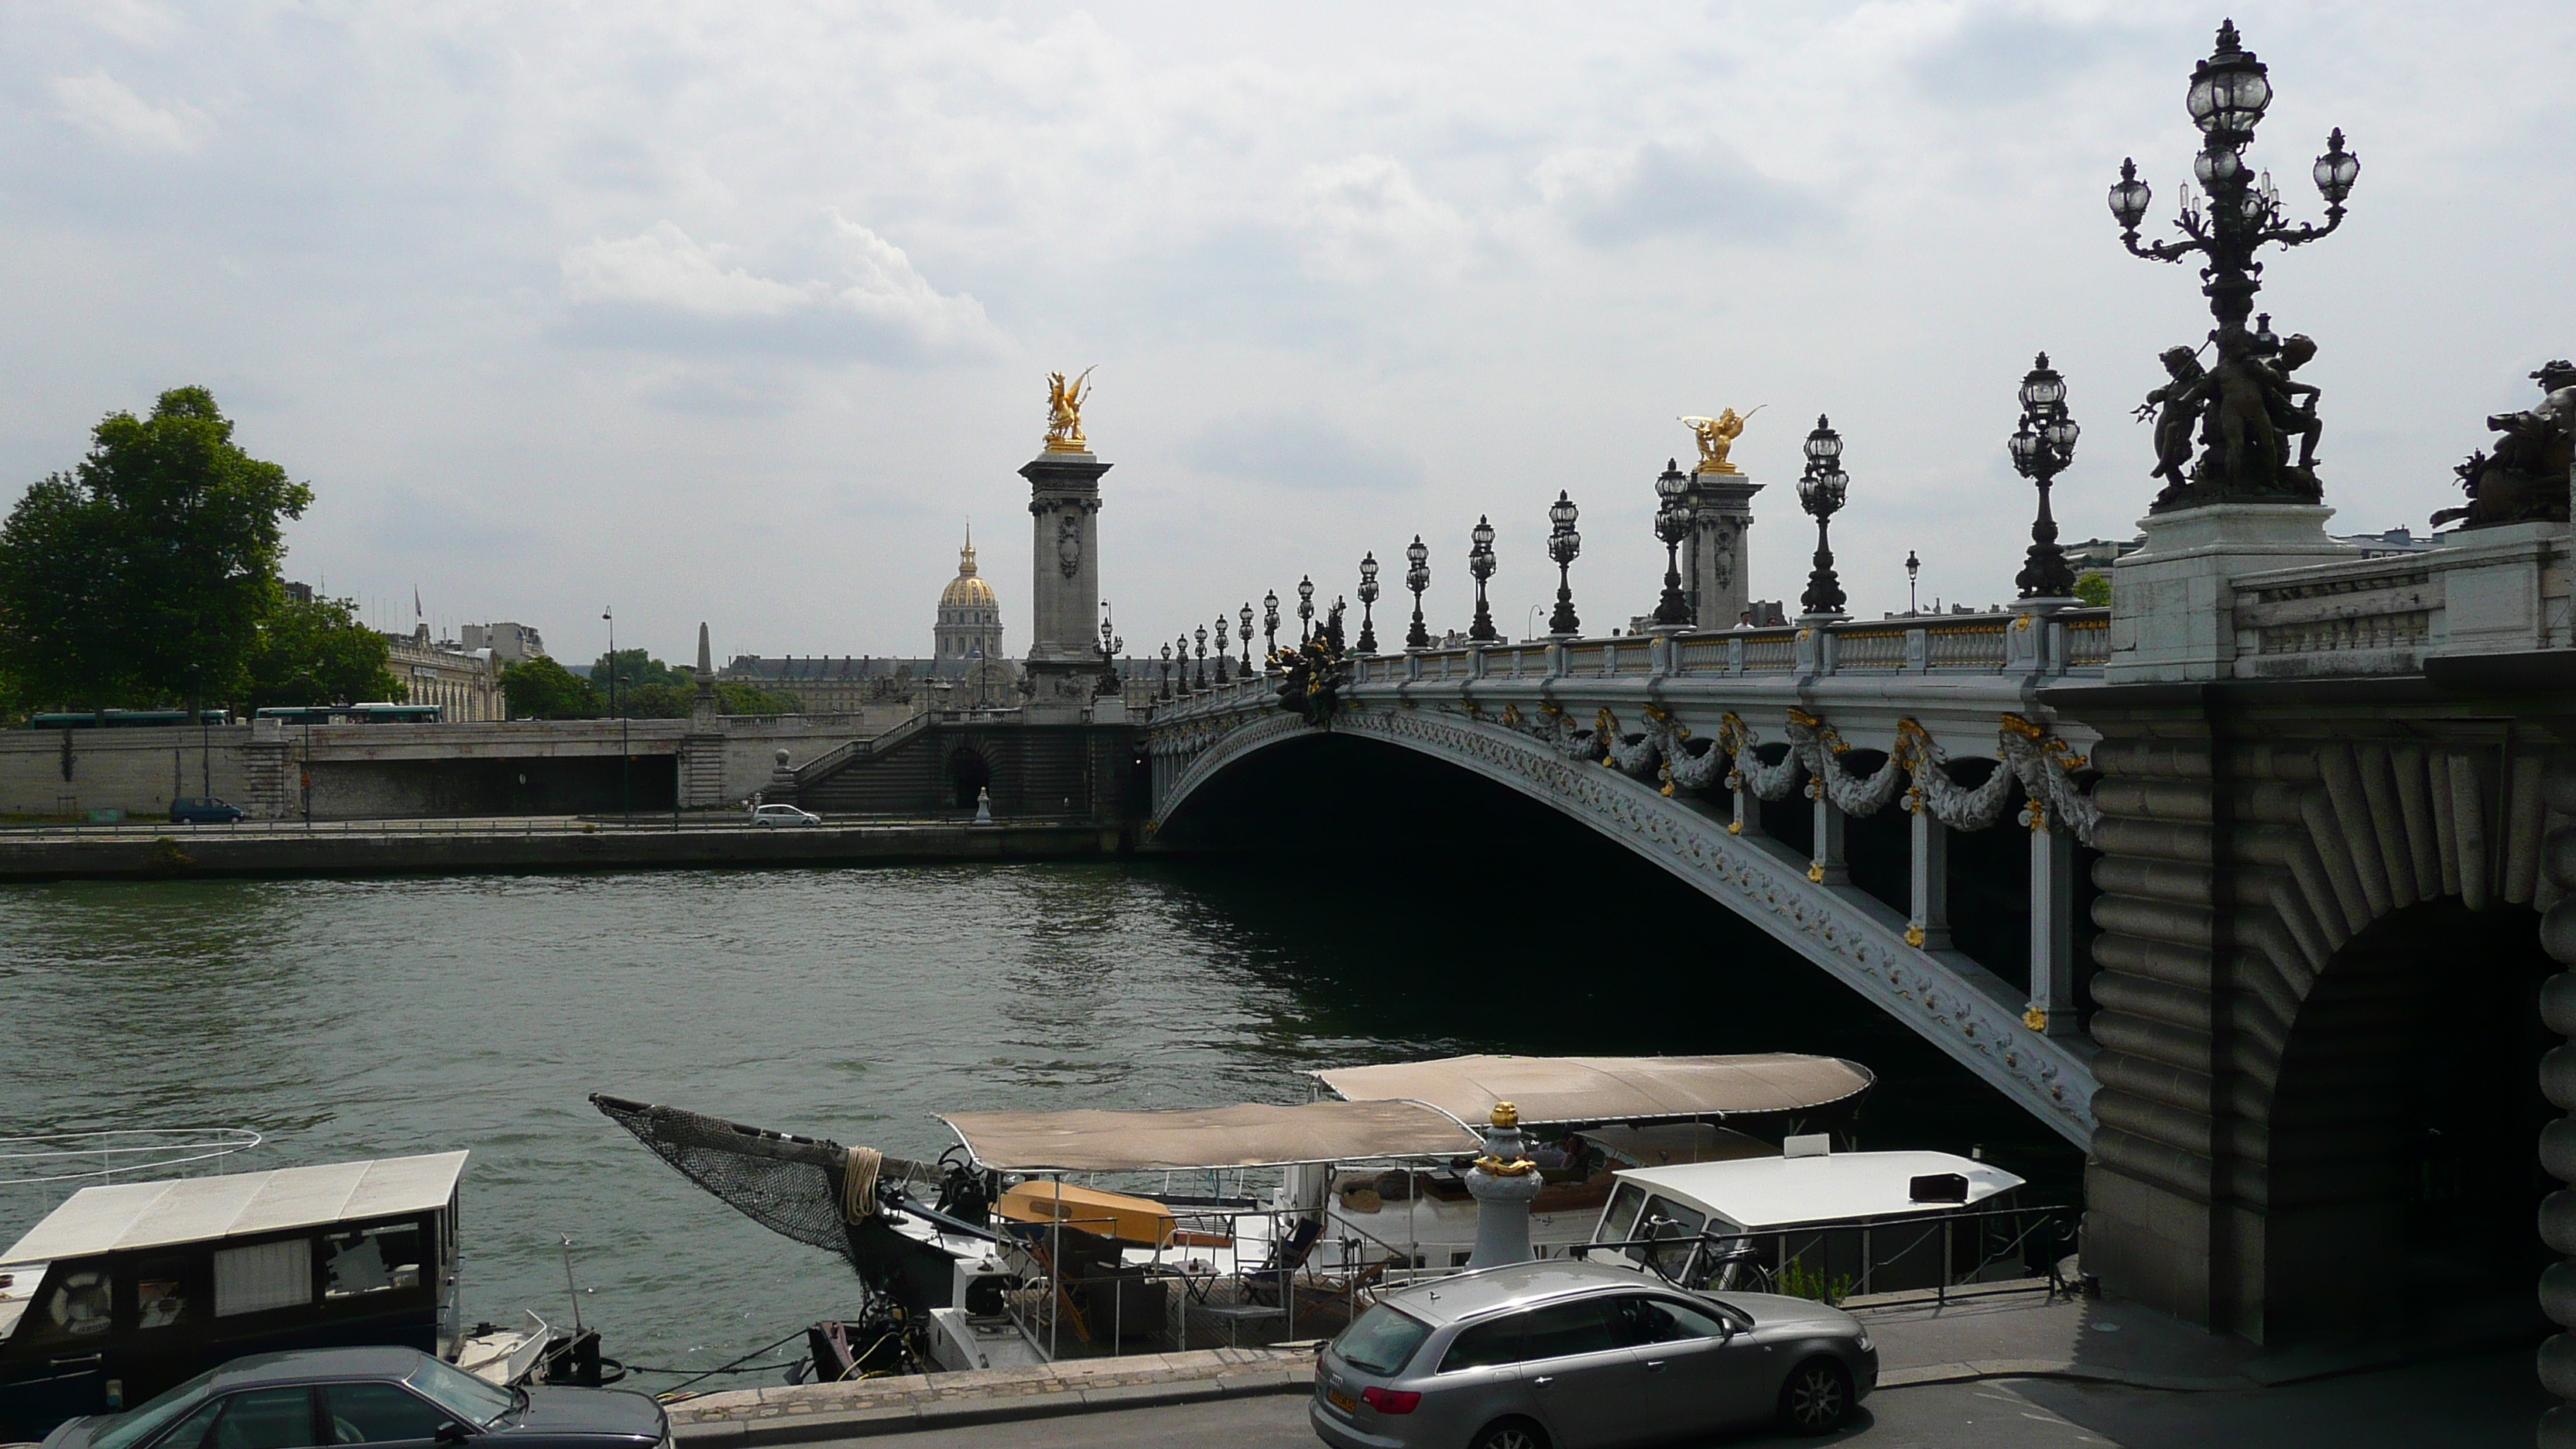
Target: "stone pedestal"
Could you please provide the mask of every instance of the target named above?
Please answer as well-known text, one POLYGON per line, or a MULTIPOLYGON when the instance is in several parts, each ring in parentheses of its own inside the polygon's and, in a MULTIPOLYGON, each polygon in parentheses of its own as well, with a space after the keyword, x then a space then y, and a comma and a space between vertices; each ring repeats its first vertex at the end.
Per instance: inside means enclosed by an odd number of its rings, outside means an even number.
POLYGON ((2328 538, 2323 526, 2335 511, 2326 506, 2230 503, 2152 515, 2141 521, 2146 545, 2114 563, 2110 653, 2106 676, 2109 683, 2187 682, 2230 677, 2236 650, 2232 582, 2243 575, 2359 557, 2360 549, 2328 538))
POLYGON ((1032 488, 1032 647, 1025 666, 1026 703, 1022 715, 1030 723, 1074 723, 1089 717, 1098 675, 1099 578, 1096 519, 1101 505, 1098 478, 1112 467, 1088 451, 1049 450, 1018 470, 1032 488))
POLYGON ((1471 1270, 1531 1260, 1530 1208, 1543 1183, 1527 1153, 1528 1140, 1519 1127, 1516 1107, 1504 1101, 1493 1108, 1490 1125, 1483 1131, 1485 1152, 1466 1176, 1465 1185, 1478 1203, 1477 1239, 1467 1266, 1471 1270))
POLYGON ((1682 544, 1682 570, 1697 629, 1722 630, 1737 627, 1748 604, 1750 498, 1764 486, 1741 474, 1694 473, 1683 499, 1690 511, 1691 529, 1682 544))

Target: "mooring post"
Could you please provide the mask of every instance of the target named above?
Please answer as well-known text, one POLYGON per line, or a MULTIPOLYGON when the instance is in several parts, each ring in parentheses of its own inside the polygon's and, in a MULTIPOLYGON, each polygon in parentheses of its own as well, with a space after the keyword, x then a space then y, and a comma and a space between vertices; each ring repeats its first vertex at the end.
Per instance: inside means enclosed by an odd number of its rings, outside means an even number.
POLYGON ((1532 1254, 1530 1235, 1530 1208, 1542 1185, 1535 1163, 1527 1155, 1528 1137, 1521 1131, 1515 1104, 1499 1101, 1492 1109, 1489 1126, 1483 1131, 1485 1152, 1466 1176, 1466 1185, 1478 1204, 1477 1237, 1468 1265, 1471 1270, 1531 1260, 1532 1254))

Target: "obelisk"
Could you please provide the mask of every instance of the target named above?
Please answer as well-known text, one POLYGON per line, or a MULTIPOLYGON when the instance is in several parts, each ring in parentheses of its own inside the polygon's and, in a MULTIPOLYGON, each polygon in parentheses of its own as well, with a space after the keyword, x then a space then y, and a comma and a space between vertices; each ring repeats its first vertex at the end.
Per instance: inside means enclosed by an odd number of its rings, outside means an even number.
POLYGON ((1043 451, 1018 471, 1032 485, 1032 646, 1026 662, 1024 719, 1031 723, 1077 723, 1087 720, 1100 670, 1097 637, 1100 592, 1097 550, 1098 478, 1110 468, 1090 451, 1081 426, 1080 407, 1087 395, 1086 373, 1068 382, 1062 373, 1050 374, 1050 420, 1043 451))

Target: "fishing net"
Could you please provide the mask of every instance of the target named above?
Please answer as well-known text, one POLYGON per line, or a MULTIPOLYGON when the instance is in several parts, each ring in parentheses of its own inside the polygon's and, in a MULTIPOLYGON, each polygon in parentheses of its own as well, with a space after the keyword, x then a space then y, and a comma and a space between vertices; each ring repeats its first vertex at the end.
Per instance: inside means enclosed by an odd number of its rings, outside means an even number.
POLYGON ((831 1142, 762 1130, 688 1111, 593 1093, 591 1102, 691 1181, 760 1224, 791 1239, 850 1259, 851 1243, 844 1221, 843 1188, 851 1151, 831 1142))

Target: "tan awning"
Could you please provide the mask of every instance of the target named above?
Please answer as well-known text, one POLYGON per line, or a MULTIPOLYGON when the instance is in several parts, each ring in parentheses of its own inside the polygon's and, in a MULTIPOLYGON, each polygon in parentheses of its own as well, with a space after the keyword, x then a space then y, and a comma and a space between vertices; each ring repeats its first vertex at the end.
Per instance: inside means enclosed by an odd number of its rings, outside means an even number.
POLYGON ((1318 1101, 1296 1106, 1247 1104, 1216 1108, 1158 1111, 979 1112, 941 1116, 984 1168, 1014 1172, 1096 1172, 1278 1166, 1303 1163, 1456 1156, 1481 1151, 1481 1140, 1451 1119, 1417 1101, 1318 1101))
POLYGON ((1525 1124, 1582 1124, 1805 1111, 1854 1097, 1870 1088, 1875 1078, 1866 1068, 1844 1059, 1798 1054, 1760 1054, 1735 1056, 1597 1057, 1464 1056, 1430 1061, 1350 1067, 1312 1072, 1333 1092, 1351 1101, 1402 1098, 1425 1102, 1467 1122, 1485 1121, 1496 1101, 1512 1101, 1525 1124))

